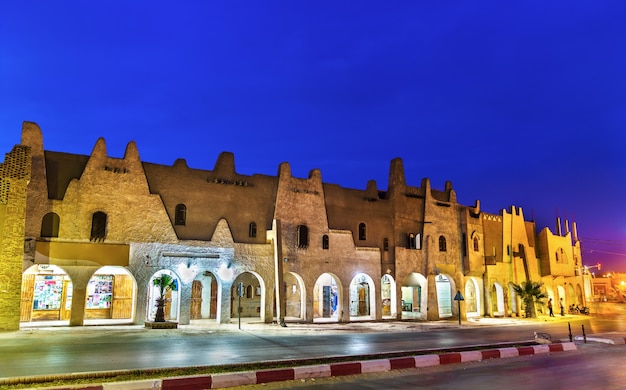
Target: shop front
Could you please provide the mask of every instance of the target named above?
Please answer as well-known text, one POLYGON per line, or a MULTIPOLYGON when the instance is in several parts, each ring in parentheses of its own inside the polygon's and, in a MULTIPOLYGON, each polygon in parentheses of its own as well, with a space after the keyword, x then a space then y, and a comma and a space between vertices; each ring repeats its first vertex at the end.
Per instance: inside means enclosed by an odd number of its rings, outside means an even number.
MULTIPOLYGON (((31 267, 23 274, 21 312, 20 322, 29 323, 45 321, 61 321, 61 325, 70 320, 71 314, 73 291, 73 283, 70 276, 59 266, 47 264, 39 264, 31 267)), ((93 274, 87 283, 87 295, 84 307, 84 320, 118 320, 127 319, 131 322, 134 305, 135 289, 134 280, 125 268, 105 266, 93 274)))

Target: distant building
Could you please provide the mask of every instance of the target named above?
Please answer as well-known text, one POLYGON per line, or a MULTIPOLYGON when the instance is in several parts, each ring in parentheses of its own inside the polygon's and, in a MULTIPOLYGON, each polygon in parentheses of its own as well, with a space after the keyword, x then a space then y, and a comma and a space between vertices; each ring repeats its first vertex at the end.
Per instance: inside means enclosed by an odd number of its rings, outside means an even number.
MULTIPOLYGON (((2 252, 3 273, 0 282, 11 294, 0 296, 2 306, 19 307, 19 321, 26 323, 52 321, 73 326, 95 323, 143 323, 154 319, 156 291, 152 281, 164 272, 176 279, 176 288, 169 294, 165 317, 184 325, 196 320, 227 323, 239 315, 264 321, 347 321, 401 319, 434 320, 457 317, 520 316, 523 308, 511 286, 529 280, 543 282, 550 298, 583 305, 592 292, 588 276, 583 275, 581 251, 574 224, 571 232, 566 221, 564 231, 559 220, 556 235, 546 228, 537 234, 534 222, 526 221, 520 207, 496 215, 482 212, 478 201, 471 207, 457 203, 456 193, 448 181, 442 190, 433 189, 427 178, 417 187, 406 185, 402 160, 391 160, 388 189, 382 190, 371 180, 363 191, 323 182, 320 170, 312 170, 307 178, 293 178, 288 162, 280 165, 277 176, 237 174, 233 154, 222 152, 212 170, 190 169, 182 159, 169 166, 142 162, 134 142, 129 143, 123 158, 108 157, 104 139, 99 139, 89 156, 44 150, 42 132, 35 123, 24 122, 18 153, 28 156, 27 162, 8 155, 1 171, 3 182, 17 180, 17 189, 0 208, 1 239, 14 249, 2 252), (14 273, 15 251, 18 240, 24 249, 22 269, 14 273), (453 299, 458 290, 464 297, 460 314, 453 299), (26 188, 25 212, 18 212, 25 202, 19 188, 26 188), (9 172, 24 172, 15 179, 9 172)), ((7 328, 16 328, 18 321, 7 319, 7 328)))
POLYGON ((622 302, 626 301, 626 274, 622 273, 606 273, 600 277, 593 277, 591 280, 593 293, 591 299, 594 302, 622 302))

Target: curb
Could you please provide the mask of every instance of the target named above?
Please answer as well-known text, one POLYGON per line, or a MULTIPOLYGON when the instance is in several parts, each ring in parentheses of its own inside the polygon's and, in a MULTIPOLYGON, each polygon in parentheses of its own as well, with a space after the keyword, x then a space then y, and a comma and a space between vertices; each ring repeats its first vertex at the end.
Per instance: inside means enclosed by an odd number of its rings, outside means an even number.
POLYGON ((602 337, 586 336, 588 337, 580 336, 576 336, 575 335, 574 340, 579 341, 588 341, 609 344, 618 345, 622 345, 626 344, 626 338, 620 337, 602 337))
POLYGON ((130 390, 161 389, 165 390, 176 389, 214 389, 292 380, 320 378, 381 372, 402 369, 418 368, 459 363, 479 361, 498 358, 503 358, 569 351, 577 349, 575 343, 570 342, 559 343, 467 351, 393 358, 303 366, 298 367, 241 372, 167 378, 136 381, 44 388, 51 390, 130 390))

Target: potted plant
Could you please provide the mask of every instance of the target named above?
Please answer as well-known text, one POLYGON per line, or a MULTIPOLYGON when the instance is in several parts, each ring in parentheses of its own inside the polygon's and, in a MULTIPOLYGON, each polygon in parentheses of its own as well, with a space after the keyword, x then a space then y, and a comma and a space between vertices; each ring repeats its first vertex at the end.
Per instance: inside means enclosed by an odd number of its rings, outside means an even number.
POLYGON ((169 291, 176 291, 177 287, 176 280, 171 276, 167 274, 163 273, 158 277, 153 280, 153 284, 158 288, 159 294, 158 298, 156 300, 156 305, 157 309, 154 322, 165 322, 165 314, 164 309, 167 301, 166 296, 169 291))

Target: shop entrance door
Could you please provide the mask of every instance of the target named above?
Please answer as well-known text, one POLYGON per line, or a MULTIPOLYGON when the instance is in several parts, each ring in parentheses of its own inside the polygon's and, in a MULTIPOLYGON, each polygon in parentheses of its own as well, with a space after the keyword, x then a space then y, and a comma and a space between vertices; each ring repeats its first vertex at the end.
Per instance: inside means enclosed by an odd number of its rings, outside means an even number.
POLYGON ((202 282, 198 280, 194 280, 192 284, 192 291, 190 313, 190 319, 201 319, 202 317, 201 311, 202 305, 202 288, 203 290, 202 282))
POLYGON ((20 315, 20 322, 30 322, 33 305, 34 288, 35 280, 35 274, 24 274, 21 294, 20 315))
POLYGON ((132 279, 129 275, 121 274, 117 274, 114 279, 113 296, 113 301, 111 318, 116 319, 128 319, 132 318, 133 304, 133 294, 134 284, 132 279))

